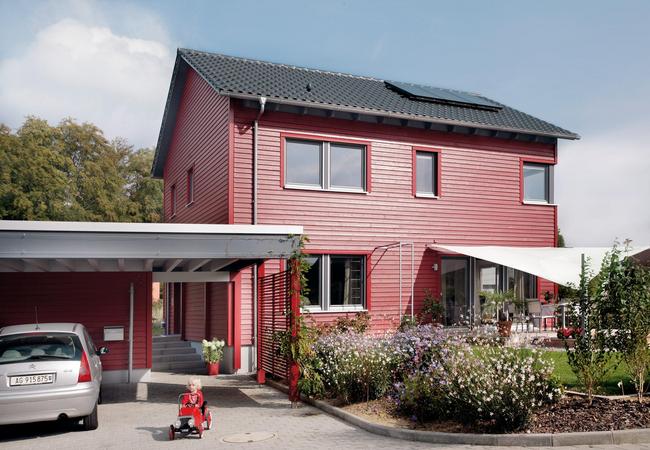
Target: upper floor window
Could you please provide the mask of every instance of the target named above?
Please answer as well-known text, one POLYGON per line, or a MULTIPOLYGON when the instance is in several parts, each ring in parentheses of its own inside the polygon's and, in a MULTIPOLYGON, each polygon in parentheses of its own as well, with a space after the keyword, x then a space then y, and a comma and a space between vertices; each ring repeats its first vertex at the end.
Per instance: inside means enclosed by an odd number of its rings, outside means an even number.
POLYGON ((425 197, 437 197, 440 195, 439 188, 440 183, 439 176, 439 152, 431 150, 422 150, 418 149, 414 150, 413 165, 413 195, 425 197))
POLYGON ((552 168, 549 164, 526 162, 523 163, 523 200, 526 202, 552 203, 552 168))
POLYGON ((172 217, 176 215, 177 209, 177 199, 176 190, 176 186, 175 184, 171 186, 170 191, 171 214, 172 217))
POLYGON ((191 204, 194 200, 194 172, 193 168, 192 168, 187 171, 187 205, 191 204))
POLYGON ((308 302, 306 307, 313 310, 332 311, 347 309, 363 309, 365 302, 365 257, 356 255, 314 255, 305 259, 311 266, 305 274, 309 291, 307 295, 308 302))
POLYGON ((367 147, 363 145, 336 142, 287 139, 285 146, 285 186, 290 187, 359 192, 365 192, 367 188, 366 183, 366 157, 367 147))

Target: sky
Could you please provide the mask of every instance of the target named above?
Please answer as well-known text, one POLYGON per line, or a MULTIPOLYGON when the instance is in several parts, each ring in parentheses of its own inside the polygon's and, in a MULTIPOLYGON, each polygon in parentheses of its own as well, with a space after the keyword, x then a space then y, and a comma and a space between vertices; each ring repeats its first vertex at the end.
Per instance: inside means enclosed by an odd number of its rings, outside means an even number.
POLYGON ((38 116, 56 125, 65 116, 97 124, 109 138, 123 137, 136 147, 153 147, 156 143, 177 47, 183 47, 315 68, 477 92, 581 135, 579 141, 560 141, 555 177, 555 194, 561 231, 570 246, 610 246, 616 240, 632 239, 634 245, 650 245, 650 57, 650 1, 551 0, 437 1, 332 0, 322 1, 162 1, 0 0, 0 121, 16 129, 28 114, 38 116))

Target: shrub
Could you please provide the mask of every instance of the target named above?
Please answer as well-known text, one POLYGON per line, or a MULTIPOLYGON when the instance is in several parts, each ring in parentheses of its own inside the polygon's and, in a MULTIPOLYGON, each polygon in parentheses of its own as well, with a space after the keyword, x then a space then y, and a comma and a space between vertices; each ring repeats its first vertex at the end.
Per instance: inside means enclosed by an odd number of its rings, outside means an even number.
POLYGON ((214 363, 218 362, 222 359, 225 345, 225 341, 214 338, 210 341, 203 339, 202 342, 203 358, 206 363, 214 363))
POLYGON ((392 378, 391 366, 394 366, 386 339, 376 338, 352 332, 343 332, 321 336, 315 344, 315 351, 320 361, 319 371, 326 390, 333 396, 338 398, 347 403, 362 400, 376 399, 385 395, 391 386, 392 378))
POLYGON ((520 429, 528 423, 535 409, 546 403, 557 401, 562 393, 559 383, 552 375, 553 365, 542 358, 540 353, 534 350, 528 351, 512 348, 488 347, 473 351, 467 347, 459 349, 444 364, 446 389, 455 415, 468 422, 487 421, 498 431, 508 431, 520 429))

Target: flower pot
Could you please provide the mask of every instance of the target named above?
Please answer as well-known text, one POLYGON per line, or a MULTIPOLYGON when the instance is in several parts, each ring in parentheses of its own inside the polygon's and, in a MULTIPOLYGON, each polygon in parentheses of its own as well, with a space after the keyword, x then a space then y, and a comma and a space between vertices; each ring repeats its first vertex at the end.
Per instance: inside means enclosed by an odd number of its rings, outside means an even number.
POLYGON ((215 376, 219 374, 219 362, 215 362, 217 363, 207 363, 208 373, 208 375, 213 375, 215 376))
POLYGON ((500 336, 505 337, 509 337, 511 334, 512 321, 499 321, 497 325, 498 332, 500 336))

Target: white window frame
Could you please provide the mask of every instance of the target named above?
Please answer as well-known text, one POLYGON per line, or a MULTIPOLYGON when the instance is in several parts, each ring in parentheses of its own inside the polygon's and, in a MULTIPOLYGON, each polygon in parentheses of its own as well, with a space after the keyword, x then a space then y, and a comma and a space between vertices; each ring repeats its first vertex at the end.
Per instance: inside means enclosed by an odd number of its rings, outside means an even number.
POLYGON ((367 175, 368 171, 367 164, 368 146, 362 143, 344 142, 333 140, 328 141, 324 140, 305 139, 290 137, 286 137, 284 143, 285 152, 284 157, 284 187, 286 188, 341 192, 360 193, 367 193, 368 186, 367 175), (290 141, 316 143, 320 144, 320 185, 293 183, 288 182, 288 147, 290 141), (331 144, 345 146, 354 146, 362 148, 362 187, 358 188, 334 186, 331 185, 331 144))
POLYGON ((310 312, 337 312, 360 311, 366 311, 366 305, 367 274, 366 269, 367 259, 365 255, 351 254, 309 254, 308 257, 319 258, 320 264, 319 297, 320 301, 320 305, 304 305, 303 310, 310 312), (361 258, 361 303, 356 305, 331 305, 331 257, 340 257, 361 258))
POLYGON ((440 163, 439 160, 439 151, 428 151, 415 148, 415 167, 413 168, 414 172, 415 180, 415 196, 418 197, 439 198, 439 194, 438 189, 439 182, 438 178, 439 174, 438 167, 440 163), (424 156, 431 157, 434 163, 433 165, 432 182, 433 180, 432 192, 417 191, 418 174, 417 165, 417 158, 419 154, 424 156))
POLYGON ((554 165, 550 163, 533 161, 522 160, 522 170, 521 174, 522 180, 522 192, 521 194, 523 203, 527 204, 554 205, 554 165), (526 166, 537 166, 546 168, 545 186, 546 200, 526 199, 526 183, 525 174, 526 166))

